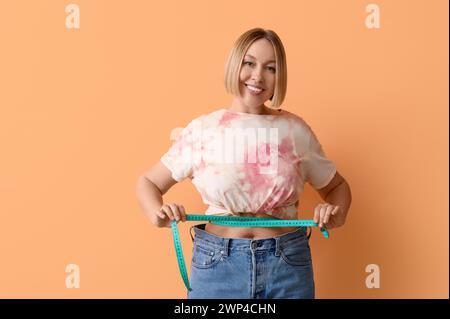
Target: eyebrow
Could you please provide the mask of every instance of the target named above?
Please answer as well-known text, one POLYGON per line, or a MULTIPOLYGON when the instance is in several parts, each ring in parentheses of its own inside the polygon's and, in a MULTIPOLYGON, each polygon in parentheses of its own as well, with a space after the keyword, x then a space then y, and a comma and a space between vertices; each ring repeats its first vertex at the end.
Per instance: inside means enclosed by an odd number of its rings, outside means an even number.
MULTIPOLYGON (((268 61, 264 64, 272 63, 273 62, 277 62, 275 60, 271 60, 269 61, 268 61)), ((246 56, 248 56, 254 59, 257 59, 255 57, 249 54, 246 54, 246 56)))

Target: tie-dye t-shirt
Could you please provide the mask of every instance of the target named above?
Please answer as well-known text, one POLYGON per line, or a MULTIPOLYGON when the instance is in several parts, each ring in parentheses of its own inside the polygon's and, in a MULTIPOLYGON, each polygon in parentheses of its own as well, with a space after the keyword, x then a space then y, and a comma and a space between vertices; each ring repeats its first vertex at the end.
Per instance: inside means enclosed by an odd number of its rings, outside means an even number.
POLYGON ((161 161, 171 172, 173 179, 179 182, 189 177, 201 196, 203 201, 208 207, 205 213, 211 215, 231 215, 242 212, 253 213, 265 213, 274 217, 284 219, 296 219, 300 195, 303 191, 305 181, 317 189, 325 187, 332 179, 337 171, 333 162, 327 159, 320 143, 309 125, 300 117, 284 109, 276 115, 262 115, 246 113, 223 108, 195 118, 180 132, 167 152, 161 157, 161 161))

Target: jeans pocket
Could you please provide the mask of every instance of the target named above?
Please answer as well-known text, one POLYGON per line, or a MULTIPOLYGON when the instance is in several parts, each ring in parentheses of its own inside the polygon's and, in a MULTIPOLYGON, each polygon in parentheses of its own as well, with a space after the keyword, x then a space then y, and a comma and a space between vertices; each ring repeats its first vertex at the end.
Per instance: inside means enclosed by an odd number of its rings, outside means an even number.
POLYGON ((292 266, 303 266, 310 265, 312 261, 310 248, 307 237, 304 236, 297 238, 297 240, 292 240, 288 242, 280 244, 280 254, 283 261, 288 264, 292 266))
POLYGON ((221 260, 222 256, 218 247, 214 247, 210 245, 206 245, 200 242, 194 242, 194 245, 192 259, 192 266, 203 269, 209 268, 215 265, 221 260))

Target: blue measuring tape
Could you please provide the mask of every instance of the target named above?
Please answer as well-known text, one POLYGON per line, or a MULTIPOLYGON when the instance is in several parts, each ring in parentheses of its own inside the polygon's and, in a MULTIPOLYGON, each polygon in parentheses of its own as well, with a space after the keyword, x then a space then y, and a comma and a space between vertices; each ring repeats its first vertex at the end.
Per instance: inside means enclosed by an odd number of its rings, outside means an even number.
MULTIPOLYGON (((216 216, 208 215, 186 214, 186 221, 208 221, 217 225, 237 227, 290 227, 300 226, 307 227, 317 226, 319 225, 312 220, 285 220, 274 218, 261 218, 251 217, 229 216, 216 216)), ((171 225, 176 255, 181 276, 187 289, 191 291, 183 254, 177 223, 174 219, 171 225)), ((324 236, 325 238, 329 238, 329 234, 326 227, 321 227, 320 231, 324 236)))

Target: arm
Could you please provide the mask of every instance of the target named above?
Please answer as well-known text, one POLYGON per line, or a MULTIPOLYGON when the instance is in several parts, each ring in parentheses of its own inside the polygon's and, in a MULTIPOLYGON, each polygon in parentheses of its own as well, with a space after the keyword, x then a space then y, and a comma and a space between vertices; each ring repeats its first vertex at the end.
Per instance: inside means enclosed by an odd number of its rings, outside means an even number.
POLYGON ((171 219, 175 216, 176 217, 180 213, 173 203, 168 207, 163 207, 163 200, 162 196, 175 184, 177 183, 171 176, 171 172, 160 161, 148 171, 138 178, 136 193, 140 205, 145 215, 150 219, 151 223, 159 227, 169 227, 170 222, 167 217, 171 219), (162 215, 160 211, 161 208, 165 208, 166 216, 162 215))
POLYGON ((346 218, 351 204, 352 198, 350 187, 344 178, 337 172, 334 177, 326 187, 317 190, 322 199, 331 206, 319 208, 316 208, 315 213, 315 221, 317 217, 321 223, 324 222, 329 229, 342 226, 345 224, 346 218))

